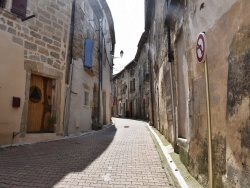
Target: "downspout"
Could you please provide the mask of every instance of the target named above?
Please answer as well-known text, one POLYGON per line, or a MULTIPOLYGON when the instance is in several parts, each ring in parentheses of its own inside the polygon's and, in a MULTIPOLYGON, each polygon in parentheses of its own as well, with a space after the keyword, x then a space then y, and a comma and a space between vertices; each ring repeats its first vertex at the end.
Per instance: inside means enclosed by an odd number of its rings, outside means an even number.
POLYGON ((102 29, 101 27, 102 19, 99 19, 99 77, 98 82, 99 80, 98 89, 98 115, 97 119, 98 117, 97 126, 99 128, 101 128, 101 122, 100 124, 101 116, 101 97, 102 81, 102 37, 101 39, 102 35, 101 31, 102 29))
POLYGON ((160 122, 161 124, 160 117, 160 109, 159 102, 160 104, 159 95, 159 88, 157 83, 157 113, 158 117, 157 120, 157 128, 160 132, 160 122))
POLYGON ((127 69, 128 80, 127 78, 128 82, 128 85, 127 83, 128 87, 128 98, 127 103, 126 114, 127 118, 131 118, 129 117, 130 113, 130 109, 129 94, 131 85, 130 84, 130 79, 129 81, 130 77, 129 69, 127 69))
POLYGON ((69 86, 67 87, 65 100, 64 115, 64 136, 68 136, 68 128, 70 116, 70 104, 72 89, 73 68, 73 54, 74 38, 75 20, 75 10, 76 0, 73 0, 72 5, 71 21, 70 36, 69 45, 70 43, 69 50, 69 59, 70 65, 69 69, 70 69, 68 74, 68 78, 69 86), (66 114, 68 115, 66 119, 66 114))
POLYGON ((151 101, 151 105, 152 119, 151 126, 155 125, 154 124, 154 104, 153 89, 153 76, 152 67, 151 62, 152 64, 151 58, 150 47, 151 43, 150 45, 151 42, 150 33, 149 31, 149 42, 148 55, 149 63, 150 79, 150 85, 151 101))
POLYGON ((173 74, 172 69, 173 71, 173 55, 171 51, 171 35, 170 28, 168 25, 167 30, 168 47, 168 59, 170 67, 170 82, 171 98, 172 114, 173 129, 174 135, 174 151, 177 152, 177 132, 176 125, 175 112, 174 97, 173 80, 173 74))

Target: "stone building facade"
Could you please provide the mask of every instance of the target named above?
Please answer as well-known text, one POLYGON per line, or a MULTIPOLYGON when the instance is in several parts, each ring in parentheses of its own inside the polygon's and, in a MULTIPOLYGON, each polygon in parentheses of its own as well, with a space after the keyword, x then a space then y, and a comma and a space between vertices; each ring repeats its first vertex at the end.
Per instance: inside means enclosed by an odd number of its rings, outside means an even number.
POLYGON ((93 128, 92 123, 96 123, 98 125, 110 123, 112 102, 111 93, 112 57, 111 56, 114 51, 115 39, 112 16, 108 7, 106 1, 70 0, 39 0, 35 1, 29 0, 10 0, 10 1, 0 0, 0 52, 1 56, 0 63, 1 67, 0 72, 0 145, 8 145, 32 142, 48 139, 53 139, 71 134, 77 134, 93 128), (84 54, 86 39, 89 39, 88 44, 92 38, 92 53, 84 54), (93 59, 93 66, 83 66, 85 55, 88 63, 93 59), (100 26, 98 21, 100 17, 103 18, 100 26), (103 50, 98 53, 98 49, 103 50), (101 29, 101 32, 96 31, 101 29))
POLYGON ((67 55, 69 35, 71 10, 71 5, 70 1, 52 1, 48 0, 44 1, 33 1, 29 0, 19 1, 11 0, 13 1, 1 1, 0 16, 0 48, 1 58, 0 62, 1 66, 0 97, 1 101, 0 114, 0 145, 13 144, 23 142, 54 138, 63 134, 63 115, 65 80, 65 71, 67 55))
POLYGON ((153 112, 150 118, 156 128, 160 130, 170 142, 174 145, 175 151, 179 153, 180 158, 192 175, 204 186, 208 186, 208 154, 206 96, 204 68, 204 64, 197 63, 196 52, 197 37, 200 32, 205 32, 207 39, 207 58, 210 93, 212 139, 213 181, 213 187, 249 187, 249 176, 249 140, 249 80, 249 54, 249 12, 250 2, 245 0, 230 0, 221 2, 215 1, 167 1, 163 0, 155 1, 145 0, 146 20, 145 30, 149 33, 148 41, 150 48, 149 60, 152 67, 152 98, 153 112))
MULTIPOLYGON (((126 81, 135 78, 135 90, 133 94, 122 98, 122 103, 135 101, 140 109, 144 109, 141 101, 148 97, 148 114, 149 122, 161 132, 173 146, 175 152, 179 154, 181 160, 188 170, 203 186, 207 187, 209 183, 208 162, 208 138, 205 79, 204 64, 198 63, 196 55, 198 34, 204 31, 206 36, 208 73, 209 77, 211 120, 212 133, 213 187, 246 187, 250 186, 249 177, 249 142, 249 120, 250 116, 249 111, 249 52, 250 46, 249 37, 250 25, 249 14, 250 2, 246 0, 230 0, 219 2, 214 0, 207 2, 198 0, 192 1, 156 0, 145 0, 145 31, 140 41, 143 47, 139 47, 135 59, 120 73, 113 78, 115 83, 126 83, 128 89, 130 83, 126 81), (148 62, 148 80, 142 81, 141 72, 146 73, 142 68, 144 62, 148 62), (132 68, 136 76, 127 74, 132 68), (147 38, 142 40, 143 36, 147 38)), ((138 117, 144 117, 142 110, 137 110, 138 117)))
POLYGON ((69 81, 70 89, 68 95, 68 107, 69 105, 66 121, 68 121, 67 134, 76 134, 93 129, 97 129, 111 122, 111 114, 112 100, 111 89, 112 67, 112 56, 115 46, 115 41, 114 28, 112 16, 106 1, 78 0, 76 2, 74 16, 75 18, 73 44, 73 59, 70 67, 69 76, 71 80, 69 81), (88 44, 92 45, 89 50, 88 44), (89 54, 91 58, 88 59, 89 54))
POLYGON ((127 96, 128 88, 128 73, 124 68, 122 71, 117 74, 113 76, 112 81, 113 79, 113 110, 114 114, 112 115, 119 117, 125 117, 126 115, 127 107, 126 103, 128 102, 126 101, 128 94, 127 96))
POLYGON ((148 49, 147 39, 148 35, 145 31, 139 40, 137 52, 134 59, 134 64, 126 66, 127 67, 131 70, 133 71, 133 75, 130 74, 131 80, 135 79, 134 80, 135 84, 135 87, 131 96, 130 100, 135 104, 133 105, 135 109, 133 112, 133 116, 134 118, 138 118, 146 120, 148 120, 149 114, 149 69, 148 52, 149 47, 148 49))
POLYGON ((147 33, 143 33, 138 44, 138 49, 136 53, 135 58, 127 65, 125 67, 122 71, 117 74, 113 76, 113 99, 114 103, 113 104, 113 108, 114 116, 118 116, 148 120, 149 112, 149 75, 148 46, 146 42, 147 40, 147 33))

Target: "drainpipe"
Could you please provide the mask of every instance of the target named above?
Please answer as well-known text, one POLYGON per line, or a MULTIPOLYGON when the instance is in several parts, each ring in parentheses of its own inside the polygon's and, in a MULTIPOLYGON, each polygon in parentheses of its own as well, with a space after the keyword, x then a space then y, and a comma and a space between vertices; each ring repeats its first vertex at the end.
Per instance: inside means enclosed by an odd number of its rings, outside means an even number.
POLYGON ((131 88, 130 83, 130 79, 129 81, 130 77, 129 69, 127 69, 127 73, 128 79, 127 78, 128 82, 128 85, 127 83, 128 89, 128 96, 127 105, 126 114, 127 118, 131 118, 129 117, 130 111, 130 105, 129 98, 130 86, 131 88))
POLYGON ((69 59, 70 65, 69 69, 70 69, 68 74, 69 86, 67 87, 65 100, 64 115, 64 136, 68 136, 68 128, 70 116, 70 103, 72 90, 72 86, 73 68, 73 55, 74 37, 75 19, 75 10, 76 0, 73 0, 72 5, 71 21, 70 36, 69 45, 70 43, 69 50, 69 59))
POLYGON ((97 124, 98 128, 102 128, 100 127, 101 123, 100 121, 101 119, 101 97, 102 81, 102 30, 101 26, 102 22, 102 19, 99 19, 99 76, 98 93, 98 123, 97 121, 98 125, 97 124))
POLYGON ((178 152, 177 149, 178 148, 177 145, 177 134, 175 114, 174 96, 173 81, 173 55, 171 51, 171 35, 170 28, 168 25, 167 30, 168 47, 168 59, 170 67, 170 82, 171 98, 172 114, 173 129, 174 135, 174 151, 177 152, 178 152))
POLYGON ((149 63, 150 79, 150 85, 151 101, 151 107, 152 117, 152 121, 151 126, 153 126, 154 122, 154 100, 153 93, 154 95, 153 90, 153 74, 151 62, 152 62, 151 59, 150 47, 151 43, 150 45, 151 40, 150 35, 150 30, 149 33, 149 44, 148 55, 149 63))
POLYGON ((160 123, 161 125, 160 117, 160 113, 159 102, 160 104, 159 95, 159 88, 157 83, 157 114, 158 118, 157 119, 157 128, 160 132, 160 123))

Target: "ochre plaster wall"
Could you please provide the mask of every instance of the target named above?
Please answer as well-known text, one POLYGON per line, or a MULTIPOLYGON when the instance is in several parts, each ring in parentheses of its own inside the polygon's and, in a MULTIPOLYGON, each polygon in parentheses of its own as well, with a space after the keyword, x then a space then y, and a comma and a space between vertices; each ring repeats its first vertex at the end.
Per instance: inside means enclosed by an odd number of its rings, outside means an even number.
MULTIPOLYGON (((209 1, 196 0, 192 1, 183 1, 182 8, 178 12, 175 23, 169 27, 171 27, 172 50, 174 51, 174 72, 173 70, 175 106, 180 109, 178 101, 178 80, 178 74, 184 71, 186 79, 181 81, 185 83, 182 95, 185 99, 186 103, 186 118, 176 122, 177 126, 181 126, 185 125, 187 131, 185 147, 181 146, 179 151, 180 157, 190 172, 205 188, 208 184, 208 173, 207 118, 205 88, 204 65, 197 63, 196 56, 196 43, 197 37, 200 32, 205 32, 207 37, 207 58, 209 78, 211 113, 213 165, 214 187, 248 187, 250 183, 249 181, 250 163, 249 155, 250 145, 250 114, 249 101, 250 87, 249 83, 250 73, 249 69, 250 53, 250 4, 248 0, 231 0, 219 1, 213 0, 209 1), (183 66, 178 59, 182 58, 182 54, 186 64, 185 70, 179 70, 183 66), (184 50, 178 47, 178 42, 182 33, 183 35, 182 43, 184 50)), ((158 126, 158 120, 160 121, 159 128, 169 141, 173 141, 172 132, 169 70, 169 64, 167 61, 166 27, 160 23, 162 19, 161 15, 165 15, 160 7, 164 6, 162 1, 155 1, 155 15, 150 17, 151 21, 150 36, 151 44, 152 68, 154 87, 154 95, 158 94, 155 88, 159 87, 159 112, 158 114, 157 97, 154 97, 154 126, 158 126)))
POLYGON ((13 132, 20 132, 20 126, 23 106, 25 98, 25 86, 26 72, 24 69, 24 49, 23 47, 12 42, 12 36, 9 34, 0 30, 0 74, 0 134, 0 145, 10 144, 12 141, 12 136, 13 132), (12 97, 21 97, 21 103, 20 107, 16 108, 12 107, 12 97))
POLYGON ((209 79, 211 111, 212 141, 214 187, 247 187, 249 184, 249 157, 246 156, 249 151, 249 134, 247 138, 249 123, 249 93, 250 89, 248 84, 246 84, 249 77, 249 53, 250 43, 249 37, 250 23, 249 19, 250 13, 250 3, 246 0, 241 1, 231 1, 223 2, 213 1, 204 3, 204 8, 199 8, 202 2, 190 3, 188 13, 190 20, 184 23, 185 32, 190 34, 185 37, 186 54, 189 66, 192 70, 188 80, 194 80, 188 85, 193 92, 192 101, 194 115, 192 119, 193 123, 191 127, 189 157, 189 162, 188 167, 191 173, 204 185, 206 185, 208 176, 207 161, 207 134, 206 111, 205 91, 204 68, 203 64, 197 64, 194 47, 196 42, 195 36, 200 32, 205 31, 207 38, 207 59, 209 74, 209 79), (212 8, 216 4, 217 9, 212 8))

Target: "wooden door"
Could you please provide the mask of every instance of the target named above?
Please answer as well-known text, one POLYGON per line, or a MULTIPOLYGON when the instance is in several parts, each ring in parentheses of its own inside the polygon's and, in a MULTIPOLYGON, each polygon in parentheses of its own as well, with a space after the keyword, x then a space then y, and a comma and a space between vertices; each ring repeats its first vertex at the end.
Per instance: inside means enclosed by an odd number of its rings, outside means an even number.
POLYGON ((129 104, 129 117, 132 117, 133 115, 133 103, 131 101, 129 104))
POLYGON ((51 79, 35 75, 31 75, 30 91, 29 96, 28 118, 27 125, 27 132, 30 133, 36 133, 53 132, 53 125, 50 124, 51 116, 51 109, 52 87, 52 81, 51 79))
POLYGON ((123 103, 123 116, 127 115, 126 114, 125 103, 123 103))

